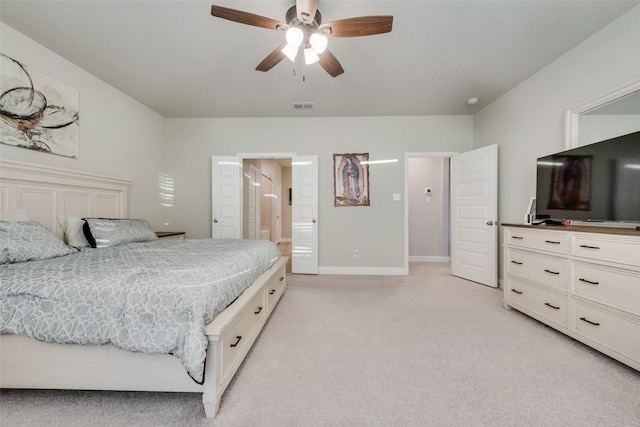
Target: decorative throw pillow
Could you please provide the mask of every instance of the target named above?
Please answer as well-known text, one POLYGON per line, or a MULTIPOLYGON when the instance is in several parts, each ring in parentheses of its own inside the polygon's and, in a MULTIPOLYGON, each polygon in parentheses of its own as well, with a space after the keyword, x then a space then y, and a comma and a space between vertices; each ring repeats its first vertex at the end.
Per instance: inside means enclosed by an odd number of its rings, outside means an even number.
POLYGON ((42 260, 67 255, 78 251, 78 249, 68 246, 38 222, 28 221, 14 222, 0 221, 0 264, 5 264, 35 260, 42 260))
POLYGON ((128 243, 139 242, 143 242, 157 239, 157 236, 147 221, 142 219, 115 219, 85 218, 84 232, 85 236, 91 247, 96 248, 103 248, 128 243))
POLYGON ((59 216, 58 221, 64 233, 67 244, 76 248, 89 247, 89 243, 86 238, 83 229, 85 223, 84 219, 77 217, 70 217, 59 216))

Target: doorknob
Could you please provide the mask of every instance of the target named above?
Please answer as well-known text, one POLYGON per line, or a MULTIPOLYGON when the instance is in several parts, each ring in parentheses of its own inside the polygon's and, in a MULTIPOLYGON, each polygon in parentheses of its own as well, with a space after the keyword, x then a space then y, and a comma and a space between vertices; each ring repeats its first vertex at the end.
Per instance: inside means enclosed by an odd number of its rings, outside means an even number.
POLYGON ((490 220, 490 222, 489 220, 486 224, 490 226, 494 225, 494 222, 490 220))
POLYGON ((316 224, 315 223, 317 222, 316 219, 312 219, 312 223, 316 224))
POLYGON ((214 223, 218 223, 218 220, 216 219, 213 220, 214 223))

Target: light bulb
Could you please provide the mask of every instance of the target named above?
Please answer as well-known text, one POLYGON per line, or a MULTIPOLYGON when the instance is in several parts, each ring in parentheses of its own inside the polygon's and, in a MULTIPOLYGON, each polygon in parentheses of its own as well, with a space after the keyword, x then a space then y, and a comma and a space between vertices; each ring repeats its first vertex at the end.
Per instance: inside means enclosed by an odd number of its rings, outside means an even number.
POLYGON ((294 62, 298 52, 298 48, 297 47, 293 47, 291 44, 287 44, 284 48, 281 49, 281 52, 289 59, 293 62, 294 62))
POLYGON ((313 64, 319 61, 319 57, 313 48, 307 48, 304 50, 305 64, 308 65, 313 64))
POLYGON ((303 40, 304 36, 303 32, 300 28, 294 27, 290 27, 286 32, 286 40, 289 45, 295 48, 299 47, 303 40))
POLYGON ((310 37, 309 41, 311 45, 317 54, 321 54, 325 51, 327 47, 328 41, 327 37, 319 33, 313 33, 310 37))

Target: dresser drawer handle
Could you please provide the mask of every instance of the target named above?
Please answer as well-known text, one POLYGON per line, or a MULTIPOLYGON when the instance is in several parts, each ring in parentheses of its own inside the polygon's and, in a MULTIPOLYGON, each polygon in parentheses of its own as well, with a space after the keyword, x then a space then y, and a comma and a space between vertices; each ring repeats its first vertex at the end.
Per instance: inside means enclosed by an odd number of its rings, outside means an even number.
POLYGON ((262 311, 263 307, 257 307, 257 311, 254 312, 254 314, 258 314, 262 311))
POLYGON ((561 273, 553 271, 552 271, 548 269, 543 270, 547 273, 554 274, 554 275, 558 275, 561 273))
POLYGON ((554 309, 559 310, 560 308, 559 306, 555 306, 547 302, 545 302, 545 305, 554 309))
POLYGON ((580 278, 579 281, 594 285, 599 285, 599 282, 592 281, 582 278, 580 278))
POLYGON ((558 241, 545 240, 545 243, 554 244, 559 244, 562 242, 558 241))
POLYGON ((524 263, 517 261, 513 260, 510 262, 518 265, 522 265, 524 263))
POLYGON ((525 238, 524 237, 518 236, 511 236, 512 239, 517 239, 521 240, 525 238))
POLYGON ((585 322, 595 326, 599 326, 600 324, 601 323, 591 321, 589 320, 585 317, 582 317, 579 319, 585 322))
POLYGON ((230 347, 236 347, 242 338, 241 336, 236 336, 236 340, 235 343, 230 344, 230 347))
POLYGON ((273 295, 276 291, 275 289, 271 289, 269 293, 269 295, 273 295))
POLYGON ((594 249, 600 249, 600 247, 587 245, 580 245, 581 248, 594 249))
POLYGON ((523 294, 523 293, 522 291, 514 290, 516 289, 511 289, 512 292, 519 294, 523 294))

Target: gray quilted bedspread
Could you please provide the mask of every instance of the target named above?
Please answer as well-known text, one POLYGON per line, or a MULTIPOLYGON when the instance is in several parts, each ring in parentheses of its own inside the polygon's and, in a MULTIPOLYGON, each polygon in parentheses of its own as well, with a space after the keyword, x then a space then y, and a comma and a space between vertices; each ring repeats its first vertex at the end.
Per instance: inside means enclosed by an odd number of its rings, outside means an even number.
POLYGON ((133 243, 101 249, 85 249, 77 253, 47 260, 0 265, 0 306, 1 318, 0 333, 25 335, 45 342, 88 344, 110 344, 129 351, 151 353, 169 353, 179 358, 190 376, 200 384, 203 380, 207 343, 205 325, 237 298, 258 276, 272 265, 280 255, 277 246, 270 241, 201 239, 189 240, 160 240, 142 243, 133 243))

